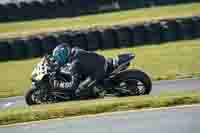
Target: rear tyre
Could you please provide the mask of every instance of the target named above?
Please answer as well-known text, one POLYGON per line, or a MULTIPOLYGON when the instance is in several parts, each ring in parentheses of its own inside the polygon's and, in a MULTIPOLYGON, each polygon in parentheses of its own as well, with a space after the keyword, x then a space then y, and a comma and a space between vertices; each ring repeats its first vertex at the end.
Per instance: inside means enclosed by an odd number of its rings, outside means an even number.
POLYGON ((151 92, 152 88, 152 83, 150 78, 147 74, 142 71, 134 69, 130 70, 129 70, 122 72, 118 75, 117 76, 120 81, 119 80, 120 86, 121 88, 123 85, 123 89, 125 86, 125 90, 127 90, 127 93, 122 93, 122 95, 130 95, 128 96, 133 95, 147 95, 151 92))

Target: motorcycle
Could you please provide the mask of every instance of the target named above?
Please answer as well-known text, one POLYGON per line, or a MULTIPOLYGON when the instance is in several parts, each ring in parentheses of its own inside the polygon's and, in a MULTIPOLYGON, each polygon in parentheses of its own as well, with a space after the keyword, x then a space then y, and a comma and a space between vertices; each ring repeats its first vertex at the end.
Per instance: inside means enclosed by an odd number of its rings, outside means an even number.
MULTIPOLYGON (((76 96, 73 92, 64 90, 57 89, 52 87, 51 81, 57 79, 65 81, 70 81, 71 77, 70 73, 67 69, 71 66, 68 63, 67 66, 61 67, 56 67, 55 65, 51 65, 52 63, 50 56, 44 56, 35 68, 33 72, 31 77, 32 83, 31 87, 28 91, 25 96, 25 100, 28 105, 44 104, 75 100, 88 99, 109 96, 107 95, 118 96, 132 96, 147 95, 151 92, 152 88, 152 83, 150 77, 144 72, 140 70, 134 69, 128 69, 131 62, 135 57, 132 53, 128 53, 122 54, 116 57, 111 59, 112 61, 118 64, 118 65, 111 69, 107 72, 105 77, 101 83, 97 84, 91 89, 87 91, 83 92, 76 96)), ((81 84, 86 78, 84 75, 79 78, 81 84)))

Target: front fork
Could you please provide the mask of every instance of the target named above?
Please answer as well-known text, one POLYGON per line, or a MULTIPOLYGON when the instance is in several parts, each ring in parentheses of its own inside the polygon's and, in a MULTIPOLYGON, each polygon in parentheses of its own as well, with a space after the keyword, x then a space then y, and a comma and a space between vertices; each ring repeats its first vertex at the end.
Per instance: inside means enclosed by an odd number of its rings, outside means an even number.
POLYGON ((43 82, 41 81, 39 82, 32 82, 32 88, 39 89, 40 90, 38 96, 38 97, 41 101, 42 102, 48 102, 48 101, 51 97, 51 100, 53 96, 50 90, 52 89, 48 88, 52 86, 51 85, 47 83, 44 83, 44 80, 43 82))

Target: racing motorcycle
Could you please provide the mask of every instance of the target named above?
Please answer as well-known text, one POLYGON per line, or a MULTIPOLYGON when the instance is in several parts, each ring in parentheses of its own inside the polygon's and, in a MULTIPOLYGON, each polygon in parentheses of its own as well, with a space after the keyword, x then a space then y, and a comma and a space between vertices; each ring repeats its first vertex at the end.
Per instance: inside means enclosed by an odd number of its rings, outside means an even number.
MULTIPOLYGON (((110 59, 118 65, 111 69, 107 72, 105 77, 101 83, 97 84, 88 91, 80 92, 80 94, 76 95, 73 92, 64 90, 57 89, 52 87, 51 81, 56 79, 66 81, 70 81, 71 77, 70 73, 67 69, 71 66, 68 63, 67 66, 61 67, 56 67, 56 65, 51 65, 53 64, 51 60, 50 56, 44 56, 41 60, 37 65, 32 73, 32 78, 31 76, 32 83, 31 87, 28 91, 25 96, 25 100, 28 105, 44 104, 75 100, 88 99, 101 97, 108 96, 131 96, 146 95, 150 93, 152 88, 152 83, 150 78, 145 72, 135 69, 128 69, 131 62, 136 56, 130 53, 122 54, 117 57, 110 59)), ((84 81, 87 78, 83 75, 79 77, 80 83, 84 81)), ((114 65, 109 65, 112 66, 114 65)))

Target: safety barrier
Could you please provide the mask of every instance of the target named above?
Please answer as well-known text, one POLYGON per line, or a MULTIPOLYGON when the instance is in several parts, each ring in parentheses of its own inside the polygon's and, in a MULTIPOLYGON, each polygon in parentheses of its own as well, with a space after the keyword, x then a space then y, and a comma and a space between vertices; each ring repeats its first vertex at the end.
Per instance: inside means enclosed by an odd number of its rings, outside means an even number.
POLYGON ((162 5, 176 4, 194 2, 200 2, 199 0, 44 0, 42 1, 35 0, 31 1, 22 1, 14 3, 10 3, 0 4, 0 22, 27 20, 46 18, 68 17, 80 16, 81 15, 92 14, 106 12, 123 10, 141 8, 162 5))
POLYGON ((38 57, 51 52, 57 45, 63 42, 69 43, 72 46, 77 46, 84 49, 89 50, 106 49, 126 47, 137 46, 139 45, 158 44, 165 42, 172 41, 189 39, 193 39, 199 37, 200 37, 200 16, 192 16, 194 17, 181 18, 164 20, 135 24, 108 27, 106 28, 93 28, 85 30, 73 31, 67 31, 49 34, 43 35, 38 35, 20 39, 20 38, 16 39, 0 41, 0 60, 19 59, 29 58, 34 57, 38 57))

